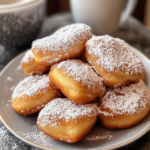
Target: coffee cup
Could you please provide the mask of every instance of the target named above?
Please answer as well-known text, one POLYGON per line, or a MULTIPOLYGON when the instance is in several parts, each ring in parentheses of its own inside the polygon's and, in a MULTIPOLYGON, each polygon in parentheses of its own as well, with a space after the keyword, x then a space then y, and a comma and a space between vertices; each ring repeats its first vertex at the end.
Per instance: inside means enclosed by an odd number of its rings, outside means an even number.
POLYGON ((91 26, 94 34, 101 34, 99 35, 105 34, 109 34, 115 32, 118 28, 119 24, 122 25, 125 23, 126 19, 130 16, 134 9, 136 5, 137 0, 128 0, 127 3, 125 10, 122 9, 124 9, 126 0, 70 0, 70 4, 75 23, 83 23, 87 24, 91 26))

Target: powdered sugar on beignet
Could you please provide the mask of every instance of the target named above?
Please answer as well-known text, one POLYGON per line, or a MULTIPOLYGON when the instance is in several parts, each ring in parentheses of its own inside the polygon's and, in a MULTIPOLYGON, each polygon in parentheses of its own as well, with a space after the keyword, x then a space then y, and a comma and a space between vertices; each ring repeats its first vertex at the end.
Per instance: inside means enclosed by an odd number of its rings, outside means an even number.
POLYGON ((82 24, 73 24, 64 27, 55 32, 54 34, 44 38, 34 41, 32 45, 32 49, 35 49, 35 54, 37 54, 39 53, 39 49, 41 49, 43 53, 45 53, 49 51, 52 51, 57 52, 63 50, 64 52, 68 49, 69 49, 74 46, 83 39, 86 39, 88 35, 89 36, 92 37, 91 29, 88 25, 82 24))
POLYGON ((89 54, 98 58, 96 62, 99 65, 109 72, 122 71, 126 74, 144 74, 144 67, 141 61, 138 56, 137 56, 129 45, 124 41, 118 38, 114 38, 110 36, 107 35, 103 36, 94 37, 86 42, 86 50, 87 50, 89 54))
POLYGON ((92 117, 97 116, 97 105, 93 103, 94 104, 85 104, 83 105, 77 104, 73 102, 66 98, 62 99, 63 98, 58 98, 48 103, 45 107, 39 114, 38 118, 38 122, 36 123, 40 123, 41 126, 44 127, 48 125, 53 126, 61 126, 61 122, 58 121, 62 119, 67 123, 70 119, 72 119, 78 120, 86 116, 88 119, 88 117, 92 117))
POLYGON ((39 113, 37 124, 38 126, 43 132, 56 140, 59 140, 68 143, 75 143, 82 139, 93 127, 95 124, 97 120, 98 113, 97 112, 97 105, 93 103, 94 104, 85 104, 83 105, 77 104, 73 102, 66 98, 62 99, 63 98, 57 98, 59 99, 55 99, 46 105, 43 110, 39 113))
MULTIPOLYGON (((30 97, 28 96, 34 96, 34 95, 39 93, 42 91, 40 90, 48 87, 51 88, 50 85, 50 83, 49 79, 47 75, 45 75, 39 76, 41 75, 36 75, 34 76, 30 76, 26 78, 18 84, 14 90, 12 97, 13 98, 21 97, 22 96, 26 97, 26 96, 30 97)), ((43 90, 42 92, 44 92, 43 90)))
POLYGON ((74 102, 79 104, 83 104, 88 103, 93 101, 98 97, 102 97, 106 91, 106 89, 102 82, 102 79, 96 74, 92 68, 92 67, 85 63, 80 60, 66 60, 68 61, 64 61, 52 66, 50 71, 49 73, 49 77, 52 83, 58 88, 59 88, 66 97, 74 102))
POLYGON ((140 80, 139 83, 132 84, 128 86, 124 86, 120 88, 113 88, 115 89, 109 88, 108 90, 102 98, 100 98, 100 102, 99 113, 104 115, 105 116, 123 115, 130 115, 135 113, 139 113, 145 109, 149 104, 148 104, 150 100, 150 92, 147 88, 142 80, 140 80), (102 111, 103 108, 106 109, 108 108, 111 112, 112 113, 108 113, 104 111, 102 111))
POLYGON ((53 85, 50 80, 49 81, 48 75, 37 75, 33 76, 33 75, 26 78, 18 84, 14 90, 12 97, 12 106, 14 110, 18 113, 25 115, 29 115, 37 112, 41 110, 47 103, 56 98, 62 97, 62 95, 61 91, 54 86, 53 85))
POLYGON ((44 66, 50 66, 55 64, 64 60, 77 58, 83 54, 85 50, 85 44, 92 36, 92 30, 88 25, 82 24, 74 24, 70 25, 63 27, 55 32, 55 33, 47 37, 34 41, 32 45, 32 52, 33 52, 36 63, 37 63, 44 66))
POLYGON ((34 61, 34 56, 31 50, 28 50, 21 61, 21 63, 29 63, 30 61, 34 61))
POLYGON ((89 90, 90 89, 93 89, 101 86, 103 90, 105 90, 105 86, 104 88, 102 81, 102 78, 101 78, 96 74, 92 68, 92 67, 78 59, 79 60, 69 60, 61 62, 58 65, 57 63, 57 68, 60 69, 62 69, 63 73, 67 75, 68 77, 72 77, 74 80, 75 81, 82 84, 82 86, 87 86, 89 90))

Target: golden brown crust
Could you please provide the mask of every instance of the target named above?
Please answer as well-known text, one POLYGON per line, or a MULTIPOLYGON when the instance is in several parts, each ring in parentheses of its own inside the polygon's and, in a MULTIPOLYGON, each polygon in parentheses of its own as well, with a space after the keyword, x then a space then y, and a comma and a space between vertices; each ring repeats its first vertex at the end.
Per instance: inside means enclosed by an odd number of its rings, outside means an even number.
POLYGON ((53 139, 61 141, 68 143, 75 143, 81 140, 93 127, 97 121, 97 116, 93 116, 95 117, 89 117, 91 118, 85 117, 81 118, 76 120, 77 119, 70 119, 67 123, 62 119, 57 122, 61 122, 62 126, 52 127, 49 125, 48 125, 44 127, 40 125, 40 119, 38 125, 38 126, 42 132, 43 131, 46 134, 53 138, 53 139))
POLYGON ((37 109, 37 107, 31 107, 33 108, 26 110, 28 109, 23 110, 23 111, 20 109, 21 110, 17 109, 13 104, 12 106, 13 110, 19 114, 24 115, 24 116, 33 114, 40 111, 44 108, 44 105, 37 109))
POLYGON ((39 64, 46 66, 51 65, 53 65, 64 60, 76 58, 80 56, 85 50, 85 44, 91 37, 92 39, 92 31, 90 27, 84 24, 73 24, 64 27, 58 30, 53 34, 50 36, 34 41, 32 45, 32 51, 34 55, 35 61, 39 64))
POLYGON ((46 88, 43 90, 47 92, 45 94, 45 92, 43 93, 41 89, 41 92, 36 94, 33 96, 28 97, 24 97, 24 96, 16 98, 12 98, 12 106, 15 111, 20 114, 24 115, 28 115, 33 114, 40 111, 41 110, 42 110, 47 103, 56 98, 62 97, 62 95, 59 89, 46 88))
POLYGON ((82 104, 91 102, 95 100, 98 96, 101 97, 102 97, 105 92, 105 88, 103 87, 96 87, 93 89, 88 89, 88 87, 86 86, 82 86, 80 81, 80 83, 75 82, 74 78, 72 77, 68 77, 65 73, 64 75, 62 69, 57 69, 56 66, 52 66, 51 69, 51 71, 49 73, 49 77, 51 81, 55 86, 61 90, 63 94, 71 100, 75 102, 75 103, 82 104))
MULTIPOLYGON (((149 112, 149 106, 147 106, 144 110, 139 113, 138 112, 134 114, 126 115, 114 115, 113 117, 109 116, 104 116, 103 114, 99 114, 99 119, 100 117, 101 122, 103 125, 104 126, 109 129, 118 129, 129 128, 137 124, 145 118, 149 112)), ((108 109, 104 109, 102 110, 108 113, 113 113, 108 109)))
POLYGON ((59 51, 55 52, 57 51, 51 51, 44 54, 43 53, 41 49, 37 50, 39 51, 39 54, 35 54, 36 49, 32 48, 32 50, 36 63, 40 65, 46 66, 50 66, 55 64, 64 60, 76 58, 80 56, 84 53, 85 49, 85 44, 88 39, 90 39, 90 37, 87 37, 87 38, 81 41, 77 44, 76 43, 73 47, 69 46, 72 48, 66 50, 65 53, 63 49, 59 51))
POLYGON ((104 126, 110 129, 115 129, 128 128, 138 123, 146 117, 146 116, 149 112, 150 108, 149 109, 150 92, 147 88, 142 80, 141 80, 137 83, 131 84, 128 86, 124 86, 120 88, 108 88, 107 91, 103 97, 99 99, 98 108, 99 113, 99 117, 101 121, 104 126))
POLYGON ((38 75, 34 76, 29 76, 19 83, 14 90, 12 97, 12 106, 15 111, 20 114, 24 115, 28 115, 33 114, 40 111, 47 103, 56 98, 58 98, 62 97, 62 95, 61 91, 54 86, 49 80, 48 75, 44 75, 40 76, 41 75, 38 75), (38 86, 37 84, 38 82, 38 86))
POLYGON ((137 82, 141 79, 142 80, 144 80, 145 73, 141 74, 129 74, 129 75, 124 73, 123 71, 110 72, 106 71, 106 70, 96 63, 96 61, 99 59, 96 57, 94 57, 89 54, 88 51, 85 51, 85 56, 89 64, 91 64, 99 75, 103 78, 103 82, 106 86, 113 87, 120 87, 124 85, 128 85, 128 84, 137 82))
POLYGON ((48 66, 43 66, 36 63, 35 60, 31 60, 27 63, 21 62, 21 66, 23 70, 25 75, 27 76, 31 74, 35 75, 36 74, 41 74, 50 70, 50 67, 48 66))

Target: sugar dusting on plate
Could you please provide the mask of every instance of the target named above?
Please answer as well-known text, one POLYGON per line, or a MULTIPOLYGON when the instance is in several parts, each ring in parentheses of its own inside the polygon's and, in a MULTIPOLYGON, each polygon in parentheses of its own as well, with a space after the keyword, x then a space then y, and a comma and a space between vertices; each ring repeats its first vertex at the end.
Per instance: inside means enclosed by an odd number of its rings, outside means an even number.
POLYGON ((109 140, 114 138, 114 135, 110 132, 109 131, 107 132, 103 134, 102 135, 99 131, 99 134, 90 136, 88 136, 83 140, 81 141, 88 141, 93 142, 94 141, 108 139, 109 140))
POLYGON ((26 132, 17 132, 27 140, 32 141, 37 144, 45 146, 52 146, 52 144, 50 144, 50 141, 53 140, 52 138, 45 134, 35 125, 32 127, 32 131, 30 132, 24 133, 26 132))
POLYGON ((13 80, 13 78, 11 77, 7 77, 7 81, 12 82, 13 80))

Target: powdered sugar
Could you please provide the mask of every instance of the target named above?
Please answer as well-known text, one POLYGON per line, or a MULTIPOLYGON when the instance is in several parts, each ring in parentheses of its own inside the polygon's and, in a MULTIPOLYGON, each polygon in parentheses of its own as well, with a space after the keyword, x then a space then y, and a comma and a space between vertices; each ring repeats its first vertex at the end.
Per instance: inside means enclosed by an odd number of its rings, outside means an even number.
POLYGON ((21 63, 29 63, 30 61, 34 61, 34 56, 31 50, 28 50, 21 61, 21 63))
POLYGON ((85 140, 87 141, 91 141, 89 142, 94 141, 100 140, 107 139, 109 140, 114 138, 114 136, 115 135, 111 134, 111 132, 107 132, 101 135, 101 133, 98 134, 100 135, 94 135, 90 137, 86 137, 85 140))
POLYGON ((128 86, 124 86, 120 88, 113 88, 115 89, 109 88, 106 94, 101 98, 100 99, 102 103, 100 107, 99 108, 99 113, 104 115, 107 116, 112 116, 115 114, 128 114, 126 115, 137 113, 135 112, 140 112, 146 108, 150 99, 150 92, 147 88, 142 80, 140 80, 139 83, 132 84, 128 86), (101 110, 102 106, 104 108, 109 108, 112 112, 113 113, 109 114, 108 113, 101 110))
POLYGON ((56 63, 61 59, 62 55, 57 55, 54 59, 50 60, 48 60, 49 58, 49 56, 45 57, 42 57, 40 60, 40 62, 44 62, 43 61, 51 64, 56 63))
POLYGON ((106 35, 104 36, 95 37, 86 42, 86 49, 90 55, 91 54, 93 56, 98 58, 99 59, 95 62, 99 65, 100 65, 109 72, 120 71, 120 70, 124 72, 126 74, 136 74, 140 73, 143 74, 144 72, 144 68, 142 63, 138 56, 135 54, 130 46, 122 40, 120 39, 111 37, 111 36, 106 35))
POLYGON ((24 137, 26 139, 30 141, 32 141, 37 144, 47 146, 52 146, 52 144, 50 144, 50 141, 53 140, 52 138, 45 134, 35 125, 32 127, 32 132, 27 133, 19 132, 18 133, 24 137))
POLYGON ((13 93, 12 98, 18 98, 22 96, 26 96, 24 97, 28 96, 26 97, 34 96, 38 93, 40 93, 42 89, 42 93, 46 92, 45 89, 45 88, 49 87, 50 89, 50 82, 48 76, 49 75, 45 75, 39 76, 41 75, 34 75, 36 76, 31 76, 27 77, 16 86, 13 93))
POLYGON ((62 28, 57 31, 52 35, 38 40, 34 41, 31 48, 35 50, 35 54, 39 54, 39 50, 43 50, 42 51, 44 54, 48 52, 46 51, 52 51, 54 52, 62 50, 65 51, 70 48, 71 48, 76 45, 76 44, 82 40, 87 38, 87 36, 92 37, 92 32, 90 27, 84 24, 71 24, 73 25, 69 25, 62 28))
POLYGON ((77 104, 73 102, 66 98, 62 99, 63 98, 57 98, 47 104, 44 109, 43 108, 39 114, 37 123, 43 126, 43 127, 47 125, 56 126, 60 125, 61 127, 61 122, 58 121, 61 119, 62 119, 66 122, 67 122, 71 119, 79 119, 85 116, 89 117, 98 115, 97 114, 97 108, 96 104, 85 104, 83 105, 77 104))
POLYGON ((12 82, 13 80, 13 78, 11 77, 7 77, 7 81, 12 82))
POLYGON ((102 79, 96 74, 92 68, 92 67, 87 64, 86 64, 80 60, 79 59, 77 60, 73 59, 75 60, 69 60, 61 62, 60 63, 56 65, 58 69, 62 69, 64 74, 65 74, 69 77, 73 77, 74 81, 78 82, 76 83, 81 83, 83 87, 84 86, 86 86, 89 88, 87 89, 92 89, 98 87, 100 87, 104 89, 106 88, 103 86, 102 79))

